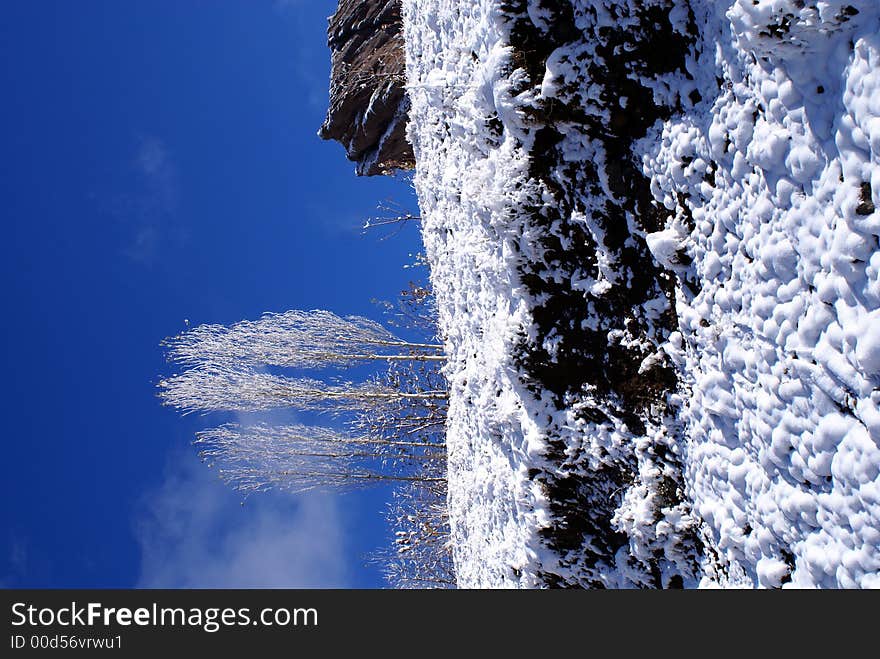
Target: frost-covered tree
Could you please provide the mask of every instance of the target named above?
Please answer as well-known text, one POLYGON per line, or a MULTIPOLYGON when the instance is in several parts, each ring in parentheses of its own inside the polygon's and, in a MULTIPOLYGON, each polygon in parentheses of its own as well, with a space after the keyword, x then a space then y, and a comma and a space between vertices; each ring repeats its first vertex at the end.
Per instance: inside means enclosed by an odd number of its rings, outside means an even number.
POLYGON ((302 311, 293 310, 282 313, 267 313, 255 321, 241 321, 230 326, 207 324, 196 327, 164 341, 169 361, 188 366, 208 364, 219 367, 235 368, 261 366, 317 369, 332 366, 349 366, 357 362, 372 361, 443 361, 442 345, 410 342, 403 340, 375 321, 359 316, 342 317, 325 310, 302 311))
POLYGON ((398 396, 382 404, 359 410, 354 416, 352 427, 363 433, 385 438, 422 437, 428 441, 445 442, 445 426, 448 402, 447 383, 436 364, 419 362, 391 363, 386 371, 371 379, 371 384, 381 390, 397 392, 398 396))
POLYGON ((210 363, 193 367, 159 382, 159 395, 165 405, 172 406, 185 413, 220 411, 250 412, 284 408, 290 408, 305 411, 332 411, 336 412, 374 410, 378 413, 392 406, 400 407, 401 403, 409 408, 421 405, 436 406, 431 401, 444 401, 449 396, 445 390, 410 392, 398 390, 377 381, 358 383, 339 381, 328 383, 315 379, 272 374, 257 369, 240 366, 210 363))
POLYGON ((375 559, 382 567, 389 584, 396 588, 454 588, 456 584, 454 567, 451 553, 448 514, 446 501, 447 483, 445 476, 445 463, 435 462, 425 465, 424 469, 435 477, 407 483, 395 490, 391 503, 386 512, 386 518, 394 534, 394 544, 392 548, 376 554, 375 559))
POLYGON ((374 380, 358 383, 337 380, 329 382, 270 371, 282 369, 310 369, 349 367, 360 362, 384 362, 388 364, 441 363, 445 360, 439 344, 409 342, 398 337, 378 323, 359 316, 341 317, 324 310, 302 311, 294 310, 279 314, 266 313, 257 321, 242 321, 229 326, 201 325, 164 341, 169 361, 183 365, 183 372, 161 380, 158 385, 163 403, 187 413, 195 411, 255 411, 282 408, 343 411, 387 409, 390 405, 405 402, 407 408, 446 398, 445 385, 440 389, 404 389, 399 378, 395 382, 374 380))
POLYGON ((278 426, 260 423, 248 426, 229 424, 197 433, 196 443, 200 448, 199 456, 209 464, 217 466, 222 479, 240 491, 251 492, 274 488, 297 492, 315 489, 344 491, 366 487, 383 482, 412 483, 439 482, 445 480, 436 467, 445 462, 445 446, 434 442, 395 440, 355 434, 318 426, 297 424, 278 426))
MULTIPOLYGON (((448 392, 441 368, 444 361, 441 344, 405 341, 375 321, 355 316, 343 317, 321 310, 266 314, 256 321, 242 321, 229 326, 203 324, 164 341, 170 361, 184 368, 157 383, 162 402, 183 412, 253 412, 283 408, 308 413, 329 413, 342 430, 318 425, 227 424, 196 433, 200 458, 217 468, 223 481, 248 494, 273 488, 297 492, 315 489, 346 491, 384 483, 398 486, 391 518, 397 532, 395 549, 386 561, 389 580, 397 586, 453 583, 445 522, 446 463, 445 426, 448 392), (321 380, 297 372, 344 368, 365 364, 384 365, 384 370, 358 383, 332 376, 321 380)), ((425 320, 425 312, 431 309, 429 289, 412 286, 401 304, 403 324, 412 319, 425 320)))
MULTIPOLYGON (((445 382, 434 364, 416 362, 411 364, 393 363, 386 372, 364 384, 327 386, 315 380, 298 380, 295 391, 288 382, 278 383, 275 377, 267 378, 268 386, 284 387, 282 392, 271 391, 272 396, 288 399, 296 398, 298 410, 320 410, 328 406, 342 419, 343 431, 315 425, 228 424, 197 433, 201 458, 219 468, 221 477, 237 489, 247 492, 272 488, 300 491, 314 489, 350 490, 384 482, 436 482, 444 480, 446 455, 444 430, 446 403, 445 382)), ((172 392, 178 406, 210 405, 213 409, 245 400, 267 401, 273 398, 265 392, 243 391, 224 382, 217 398, 207 393, 205 385, 187 379, 186 386, 196 400, 189 401, 179 389, 172 392)))

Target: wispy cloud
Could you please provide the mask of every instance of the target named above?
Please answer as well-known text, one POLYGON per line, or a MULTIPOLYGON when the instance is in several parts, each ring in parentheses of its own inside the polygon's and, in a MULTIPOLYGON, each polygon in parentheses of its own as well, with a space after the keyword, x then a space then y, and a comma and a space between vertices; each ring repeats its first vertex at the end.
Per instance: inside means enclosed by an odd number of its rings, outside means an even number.
POLYGON ((169 468, 163 485, 146 496, 136 521, 136 530, 142 553, 139 586, 151 588, 345 587, 347 575, 342 520, 334 497, 323 495, 294 497, 255 495, 239 506, 241 498, 217 479, 217 475, 190 454, 179 454, 169 468))
POLYGON ((131 199, 129 220, 133 223, 134 230, 132 238, 125 249, 125 253, 134 260, 144 263, 152 262, 165 239, 172 237, 173 219, 177 211, 179 195, 177 170, 167 146, 164 141, 154 136, 143 136, 139 138, 134 158, 135 169, 138 175, 138 192, 131 199))
POLYGON ((179 216, 179 178, 176 164, 171 151, 165 141, 155 136, 142 135, 137 138, 133 147, 117 174, 92 195, 99 208, 117 221, 122 253, 133 261, 146 265, 151 265, 166 247, 179 245, 185 242, 187 237, 186 229, 179 216))
MULTIPOLYGON (((305 0, 276 0, 273 5, 276 12, 287 20, 292 29, 290 61, 294 74, 299 80, 298 88, 304 92, 303 96, 310 110, 317 116, 321 116, 326 112, 328 100, 330 54, 328 48, 316 41, 316 35, 322 34, 328 26, 324 20, 316 20, 313 11, 303 11, 309 8, 305 0)), ((333 12, 334 6, 330 5, 327 10, 328 15, 333 12)))
POLYGON ((8 548, 5 560, 0 559, 0 565, 5 564, 3 568, 5 573, 0 575, 0 588, 20 587, 20 583, 25 580, 28 571, 29 555, 27 540, 23 536, 11 531, 7 531, 7 536, 8 548))

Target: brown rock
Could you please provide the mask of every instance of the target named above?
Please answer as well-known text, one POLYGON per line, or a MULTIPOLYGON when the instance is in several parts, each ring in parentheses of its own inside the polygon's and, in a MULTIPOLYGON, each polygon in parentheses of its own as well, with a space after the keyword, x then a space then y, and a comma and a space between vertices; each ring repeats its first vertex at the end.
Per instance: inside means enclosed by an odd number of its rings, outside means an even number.
POLYGON ((319 132, 320 138, 338 140, 345 148, 349 159, 356 162, 358 175, 388 174, 395 169, 408 169, 414 167, 414 156, 405 134, 409 105, 405 90, 405 59, 400 0, 340 0, 336 13, 329 20, 328 41, 331 51, 330 101, 327 117, 319 132))

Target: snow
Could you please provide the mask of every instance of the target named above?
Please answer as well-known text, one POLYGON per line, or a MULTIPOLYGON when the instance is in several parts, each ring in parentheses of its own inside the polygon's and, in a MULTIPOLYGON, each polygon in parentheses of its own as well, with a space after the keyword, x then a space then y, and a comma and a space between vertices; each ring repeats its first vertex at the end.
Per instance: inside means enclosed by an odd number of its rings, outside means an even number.
MULTIPOLYGON (((470 587, 531 587, 545 585, 549 573, 575 584, 587 578, 611 586, 645 585, 640 571, 660 554, 659 571, 684 575, 684 585, 735 587, 880 587, 880 211, 880 5, 874 0, 799 2, 784 0, 571 0, 576 24, 585 34, 604 24, 634 22, 637 5, 657 5, 679 34, 697 26, 686 69, 642 77, 658 107, 678 108, 650 127, 633 152, 666 219, 656 231, 642 231, 631 222, 629 241, 641 241, 675 281, 676 329, 670 333, 653 326, 670 303, 658 287, 634 312, 650 329, 642 336, 615 328, 607 337, 645 355, 640 372, 665 358, 675 365, 680 384, 668 394, 669 410, 637 432, 610 413, 606 422, 584 422, 577 409, 596 404, 588 388, 564 410, 556 409, 547 392, 533 392, 519 356, 524 341, 556 356, 560 337, 537 331, 533 310, 541 303, 523 283, 523 263, 543 259, 539 231, 522 210, 540 200, 551 210, 555 202, 529 173, 535 138, 530 112, 546 98, 568 99, 574 86, 584 113, 610 121, 611 111, 582 62, 597 56, 589 42, 575 40, 551 51, 543 78, 529 85, 511 46, 510 24, 499 1, 403 0, 411 119, 423 232, 449 358, 449 508, 459 585, 470 587), (553 524, 552 502, 530 470, 555 468, 546 459, 549 442, 560 440, 571 458, 599 471, 616 454, 634 465, 632 482, 622 488, 611 522, 626 544, 597 568, 580 565, 577 556, 555 553, 541 533, 553 524), (660 501, 664 479, 676 479, 675 464, 652 458, 660 446, 677 455, 686 494, 683 502, 660 501), (696 571, 689 578, 684 540, 696 531, 701 542, 696 571)), ((614 198, 603 144, 560 120, 561 150, 569 163, 598 162, 599 191, 583 191, 583 206, 559 220, 582 226, 598 247, 593 272, 547 274, 585 295, 579 325, 597 330, 606 326, 592 302, 629 281, 614 252, 604 249, 604 225, 594 219, 602 198, 614 198)), ((527 17, 546 30, 555 17, 539 0, 527 1, 527 17)), ((634 99, 618 98, 619 108, 631 108, 634 99)))
MULTIPOLYGON (((524 177, 528 159, 509 132, 499 144, 489 135, 483 118, 496 114, 503 123, 516 122, 516 109, 509 90, 512 82, 499 75, 510 57, 495 6, 483 3, 431 2, 406 2, 404 6, 411 101, 410 137, 418 156, 416 183, 423 217, 423 235, 449 355, 450 410, 448 415, 449 497, 454 555, 460 586, 519 586, 517 572, 534 563, 541 551, 536 532, 548 514, 539 491, 526 479, 527 464, 539 459, 544 448, 542 438, 524 408, 518 370, 512 359, 518 328, 528 325, 528 311, 514 271, 522 226, 504 222, 504 210, 519 197, 515 185, 524 177)), ((528 575, 522 585, 538 585, 535 577, 528 575)))
MULTIPOLYGON (((686 347, 683 372, 694 395, 681 413, 688 426, 690 499, 701 509, 709 541, 732 570, 707 569, 702 582, 732 585, 847 587, 872 585, 880 568, 880 510, 863 496, 862 488, 876 489, 880 428, 877 424, 878 383, 875 347, 879 338, 877 272, 867 266, 878 252, 878 213, 858 214, 864 182, 870 183, 874 203, 880 195, 875 183, 880 167, 880 150, 869 143, 880 106, 877 3, 823 3, 798 9, 795 2, 746 2, 706 6, 701 15, 704 59, 697 73, 705 102, 693 112, 665 122, 643 141, 644 164, 655 183, 655 194, 673 208, 682 192, 697 223, 685 246, 702 289, 696 296, 679 295, 677 309, 686 347), (684 155, 715 163, 714 186, 674 179, 684 155), (763 26, 791 14, 789 31, 779 38, 762 34, 763 26), (746 451, 740 466, 731 459, 730 446, 746 451), (715 77, 722 79, 722 90, 711 92, 715 77), (780 569, 787 554, 794 569, 780 569), (689 319, 706 319, 706 329, 689 319), (736 534, 746 524, 750 534, 736 534)), ((649 247, 661 261, 667 254, 649 241, 649 247)))

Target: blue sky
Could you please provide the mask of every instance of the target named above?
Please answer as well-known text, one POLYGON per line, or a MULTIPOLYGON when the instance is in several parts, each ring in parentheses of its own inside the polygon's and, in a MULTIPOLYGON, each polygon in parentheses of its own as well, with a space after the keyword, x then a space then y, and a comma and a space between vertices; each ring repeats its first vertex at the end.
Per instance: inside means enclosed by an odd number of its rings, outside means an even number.
POLYGON ((154 383, 169 370, 158 343, 190 323, 225 323, 292 308, 328 308, 339 313, 380 317, 372 298, 393 299, 411 276, 402 267, 420 247, 415 229, 381 242, 358 228, 385 198, 416 208, 411 189, 403 180, 357 178, 340 145, 316 137, 325 112, 329 54, 325 46, 326 19, 336 7, 330 0, 187 0, 41 2, 4 2, 0 33, 2 229, 4 412, 0 584, 11 587, 242 586, 381 586, 381 575, 362 558, 386 540, 381 511, 388 492, 297 497, 272 495, 249 498, 245 505, 196 460, 193 433, 211 421, 197 416, 182 418, 157 402, 154 383))

